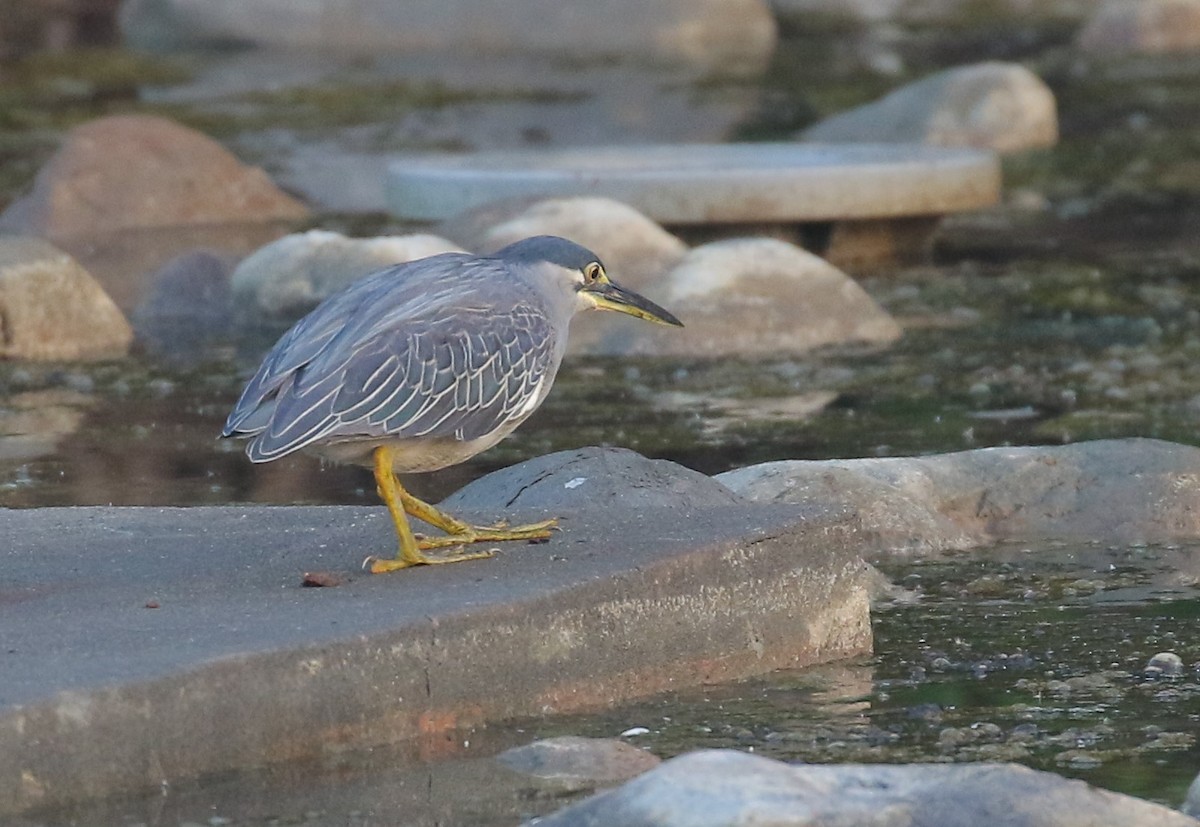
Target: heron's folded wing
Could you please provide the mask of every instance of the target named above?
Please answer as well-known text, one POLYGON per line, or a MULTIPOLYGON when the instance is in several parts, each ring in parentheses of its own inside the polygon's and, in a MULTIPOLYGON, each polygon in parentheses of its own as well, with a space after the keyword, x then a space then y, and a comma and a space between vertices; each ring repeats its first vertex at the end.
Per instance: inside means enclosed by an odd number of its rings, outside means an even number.
POLYGON ((393 436, 399 438, 444 437, 466 440, 478 439, 513 421, 525 418, 536 406, 545 383, 552 380, 557 358, 553 328, 544 316, 531 306, 519 304, 504 312, 468 308, 448 319, 410 324, 385 331, 359 344, 335 369, 315 374, 309 365, 298 369, 276 395, 271 423, 255 437, 249 449, 251 458, 261 462, 323 440, 393 436))
POLYGON ((336 373, 359 342, 369 340, 376 326, 396 314, 410 312, 411 303, 435 300, 441 295, 435 286, 455 284, 455 275, 471 260, 467 255, 451 253, 381 269, 355 282, 328 298, 285 333, 267 355, 239 398, 225 424, 222 436, 250 436, 260 433, 275 419, 274 406, 281 390, 305 378, 326 376, 336 373))
POLYGON ((544 315, 524 304, 502 313, 479 310, 457 315, 452 324, 408 332, 403 359, 393 358, 398 349, 390 348, 355 367, 353 377, 348 374, 334 407, 345 431, 404 437, 448 437, 464 440, 478 439, 515 420, 524 419, 536 406, 544 382, 552 379, 556 364, 555 332, 544 315))

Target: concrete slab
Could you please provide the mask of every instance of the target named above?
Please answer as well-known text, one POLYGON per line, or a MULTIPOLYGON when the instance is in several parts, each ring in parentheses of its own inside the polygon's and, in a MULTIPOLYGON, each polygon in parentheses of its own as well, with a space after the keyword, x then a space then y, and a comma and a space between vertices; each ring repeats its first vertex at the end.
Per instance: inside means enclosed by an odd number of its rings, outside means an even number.
POLYGON ((391 547, 391 529, 383 509, 346 507, 158 508, 83 508, 0 512, 0 815, 40 809, 215 773, 412 739, 439 749, 452 729, 512 717, 591 708, 677 686, 728 679, 857 654, 870 649, 865 567, 858 555, 853 515, 785 505, 737 505, 696 510, 665 508, 615 515, 601 511, 570 514, 551 542, 509 547, 494 560, 370 577, 354 570, 363 555, 391 547), (330 569, 345 579, 336 588, 302 589, 301 574, 330 569))
POLYGON ((995 153, 982 150, 906 145, 830 145, 787 143, 697 144, 598 147, 529 151, 504 151, 459 155, 416 155, 398 159, 389 165, 386 196, 390 211, 399 218, 421 221, 442 220, 495 200, 534 196, 605 196, 624 202, 664 225, 798 223, 940 215, 990 206, 1000 199, 1000 169, 995 153))

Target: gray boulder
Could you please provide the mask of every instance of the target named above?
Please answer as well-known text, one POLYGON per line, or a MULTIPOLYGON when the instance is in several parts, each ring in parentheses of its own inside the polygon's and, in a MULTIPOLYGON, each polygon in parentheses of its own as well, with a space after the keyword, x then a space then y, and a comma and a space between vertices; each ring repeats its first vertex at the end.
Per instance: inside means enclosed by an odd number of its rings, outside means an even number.
POLYGON ((69 255, 40 239, 18 236, 0 237, 0 358, 57 361, 86 361, 116 358, 126 354, 133 338, 132 329, 122 313, 92 276, 69 255))
POLYGON ((277 188, 261 169, 246 166, 216 142, 201 133, 161 117, 142 115, 119 115, 92 120, 69 131, 57 153, 38 171, 31 194, 12 203, 0 216, 0 228, 55 239, 90 237, 123 230, 206 224, 258 223, 301 220, 308 216, 307 208, 277 188))
POLYGON ((444 501, 449 511, 464 510, 498 511, 539 509, 566 513, 583 509, 633 509, 658 508, 693 509, 736 504, 744 501, 722 484, 703 474, 665 460, 652 460, 628 449, 589 447, 544 455, 492 473, 466 486, 444 501))
POLYGON ((434 235, 421 234, 363 239, 352 239, 335 232, 312 230, 308 232, 288 235, 261 248, 240 262, 231 277, 231 288, 239 319, 248 320, 263 316, 278 320, 290 320, 302 316, 331 294, 359 278, 381 268, 441 253, 462 250, 451 242, 434 235))
POLYGON ((657 284, 645 293, 679 317, 686 327, 680 329, 642 324, 605 335, 596 348, 605 352, 708 357, 770 355, 803 353, 825 345, 853 343, 889 344, 899 338, 903 330, 853 279, 817 256, 786 242, 763 238, 718 241, 695 248, 657 284))
POLYGON ((1117 824, 1133 827, 1198 827, 1198 821, 1166 807, 1012 764, 792 765, 736 751, 715 750, 690 753, 670 760, 618 788, 594 796, 538 821, 539 827, 599 827, 606 824, 627 827, 744 827, 769 824, 775 827, 847 827, 854 824, 875 827, 958 827, 962 825, 989 825, 993 827, 1088 827, 1117 824))
POLYGON ((848 142, 922 143, 940 146, 990 148, 1002 153, 1052 146, 1058 141, 1057 109, 1054 95, 1042 80, 1019 64, 989 62, 945 70, 894 91, 878 101, 827 118, 802 133, 803 140, 829 143, 848 142))
POLYGON ((1077 44, 1081 50, 1100 56, 1107 57, 1116 54, 1164 54, 1200 50, 1200 0, 1107 0, 1094 12, 1078 35, 1077 44))
POLYGON ((122 5, 120 21, 126 40, 135 47, 166 51, 197 43, 235 43, 356 53, 441 51, 498 54, 527 52, 567 56, 574 60, 608 59, 614 55, 743 71, 762 67, 772 54, 776 38, 775 22, 764 0, 661 0, 650 5, 636 0, 617 0, 573 5, 567 14, 558 0, 484 0, 449 4, 435 0, 356 0, 349 2, 298 3, 291 0, 131 0, 122 5))
POLYGON ((748 500, 782 502, 836 502, 857 508, 863 527, 875 536, 881 549, 920 552, 973 547, 1007 539, 1104 539, 1111 542, 1159 542, 1200 538, 1200 448, 1149 439, 1097 440, 1058 447, 991 448, 933 456, 816 461, 785 461, 761 464, 720 474, 715 478, 748 500))

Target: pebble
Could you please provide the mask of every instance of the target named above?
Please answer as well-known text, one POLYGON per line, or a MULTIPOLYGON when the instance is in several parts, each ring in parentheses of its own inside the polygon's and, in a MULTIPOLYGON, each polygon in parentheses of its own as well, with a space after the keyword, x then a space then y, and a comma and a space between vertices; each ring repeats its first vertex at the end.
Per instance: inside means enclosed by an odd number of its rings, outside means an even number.
POLYGON ((1156 677, 1177 677, 1183 674, 1183 663, 1181 657, 1172 652, 1160 652, 1151 657, 1143 671, 1147 676, 1156 677))
POLYGON ((1000 577, 993 575, 984 575, 966 584, 965 591, 970 594, 981 597, 1000 597, 1006 595, 1010 590, 1009 585, 1000 577))
POLYGON ((943 729, 939 732, 938 741, 939 747, 943 749, 951 749, 971 743, 976 740, 977 736, 969 728, 961 727, 949 727, 943 729))
POLYGON ((70 390, 85 394, 90 393, 95 389, 95 383, 92 377, 86 374, 78 373, 68 373, 63 378, 62 385, 70 390))
POLYGON ((1093 674, 1068 678, 1064 683, 1068 692, 1091 691, 1111 686, 1110 680, 1102 674, 1098 673, 1093 674))
POLYGON ((1008 736, 1008 741, 1020 743, 1027 742, 1036 740, 1038 733, 1038 728, 1036 724, 1032 723, 1024 723, 1013 727, 1008 736))
POLYGON ((1067 766, 1078 769, 1099 767, 1103 764, 1102 760, 1097 754, 1083 750, 1066 750, 1058 755, 1055 760, 1056 764, 1063 766, 1067 766))

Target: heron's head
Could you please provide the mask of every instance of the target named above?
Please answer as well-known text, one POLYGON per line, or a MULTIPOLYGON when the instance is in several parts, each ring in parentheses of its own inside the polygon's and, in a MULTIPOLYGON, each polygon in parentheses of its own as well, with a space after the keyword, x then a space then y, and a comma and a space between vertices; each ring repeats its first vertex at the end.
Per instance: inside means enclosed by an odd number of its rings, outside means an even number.
POLYGON ((573 242, 556 236, 536 236, 513 243, 496 253, 496 257, 515 264, 535 267, 541 278, 551 279, 553 286, 574 295, 575 310, 596 309, 615 311, 656 323, 677 326, 683 325, 674 315, 637 293, 621 287, 610 279, 596 254, 573 242))

